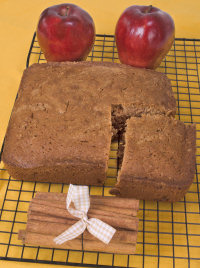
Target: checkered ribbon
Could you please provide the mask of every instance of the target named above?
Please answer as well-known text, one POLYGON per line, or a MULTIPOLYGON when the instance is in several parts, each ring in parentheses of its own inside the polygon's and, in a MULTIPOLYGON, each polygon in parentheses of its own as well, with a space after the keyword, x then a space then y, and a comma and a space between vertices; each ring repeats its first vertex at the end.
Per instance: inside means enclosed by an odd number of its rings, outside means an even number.
POLYGON ((95 218, 88 219, 87 214, 90 206, 90 202, 88 186, 77 186, 70 184, 66 201, 66 207, 70 214, 80 219, 80 220, 54 239, 55 243, 60 245, 67 241, 71 240, 77 237, 83 233, 86 228, 94 236, 106 244, 108 244, 116 231, 114 228, 100 220, 95 218), (75 209, 70 207, 71 202, 74 202, 75 209))

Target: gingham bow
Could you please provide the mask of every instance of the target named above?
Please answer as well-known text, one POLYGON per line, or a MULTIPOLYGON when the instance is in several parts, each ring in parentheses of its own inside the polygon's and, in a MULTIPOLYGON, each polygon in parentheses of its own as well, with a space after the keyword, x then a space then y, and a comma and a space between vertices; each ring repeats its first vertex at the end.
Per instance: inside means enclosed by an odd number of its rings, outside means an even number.
POLYGON ((95 218, 88 219, 87 215, 90 205, 89 191, 87 186, 77 186, 70 184, 66 200, 66 207, 70 214, 81 219, 70 227, 65 231, 54 239, 55 244, 61 244, 65 242, 73 239, 77 237, 83 233, 86 228, 94 236, 103 242, 107 244, 109 243, 113 236, 116 231, 114 228, 100 220, 95 218), (74 203, 75 209, 69 207, 72 201, 74 203))

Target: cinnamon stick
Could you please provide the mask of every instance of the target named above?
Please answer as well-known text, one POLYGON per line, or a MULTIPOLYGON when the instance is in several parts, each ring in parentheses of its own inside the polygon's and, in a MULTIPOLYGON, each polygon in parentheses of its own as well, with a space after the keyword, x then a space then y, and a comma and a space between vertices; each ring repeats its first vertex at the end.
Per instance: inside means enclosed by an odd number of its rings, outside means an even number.
MULTIPOLYGON (((91 204, 95 205, 96 204, 100 204, 104 206, 110 206, 119 208, 123 208, 132 209, 138 211, 139 209, 139 200, 126 198, 122 198, 109 196, 104 196, 102 199, 102 196, 92 195, 90 196, 91 204)), ((34 199, 49 200, 53 202, 56 201, 62 202, 66 202, 67 193, 62 193, 42 192, 37 192, 34 198, 34 199)))
POLYGON ((77 238, 73 240, 69 241, 66 242, 61 245, 58 245, 54 243, 53 239, 56 238, 52 235, 49 235, 34 233, 27 231, 23 230, 19 232, 19 239, 21 239, 24 244, 30 244, 38 246, 45 246, 49 247, 67 249, 78 250, 97 251, 101 251, 110 253, 129 254, 133 254, 135 251, 136 245, 131 243, 130 244, 126 243, 117 242, 113 243, 110 243, 107 245, 102 242, 98 240, 92 241, 94 240, 90 240, 84 239, 83 242, 83 249, 82 246, 82 240, 77 238))
MULTIPOLYGON (((47 235, 51 234, 55 237, 59 235, 73 225, 69 222, 65 223, 59 223, 42 221, 34 220, 29 220, 27 224, 26 231, 34 233, 46 234, 47 235)), ((137 232, 135 231, 121 230, 117 230, 114 235, 110 243, 120 242, 125 243, 136 243, 137 237, 137 232)), ((98 240, 86 230, 83 234, 83 239, 94 240, 98 240)), ((77 238, 81 239, 81 236, 77 238)))
MULTIPOLYGON (((115 207, 113 207, 111 203, 111 206, 109 201, 107 206, 100 204, 94 204, 92 201, 90 205, 90 210, 94 210, 99 214, 110 215, 110 213, 115 213, 130 216, 136 216, 137 214, 137 210, 125 208, 115 207)), ((36 198, 35 198, 30 202, 45 205, 47 205, 53 209, 55 207, 59 208, 66 209, 66 200, 64 201, 55 201, 36 198)))
MULTIPOLYGON (((78 217, 76 220, 72 220, 65 218, 49 216, 50 215, 45 215, 35 212, 31 212, 28 217, 28 222, 27 224, 32 221, 35 221, 44 222, 48 225, 49 223, 64 224, 66 226, 70 226, 74 224, 74 223, 78 221, 78 217)), ((138 230, 129 230, 116 227, 117 230, 124 230, 126 231, 128 235, 130 235, 136 231, 138 230)), ((67 227, 66 228, 67 230, 67 227)))
POLYGON ((32 212, 31 213, 27 212, 29 213, 28 216, 28 222, 33 220, 40 221, 45 221, 48 225, 48 222, 59 223, 68 224, 68 223, 72 225, 76 222, 73 220, 72 220, 65 218, 57 217, 41 214, 42 213, 32 212))
MULTIPOLYGON (((121 215, 115 214, 109 215, 97 214, 96 211, 89 210, 88 213, 88 218, 97 218, 114 227, 114 228, 118 228, 132 230, 137 230, 139 221, 138 218, 124 215, 123 218, 121 215)), ((71 220, 76 220, 77 222, 77 218, 70 214, 67 210, 68 209, 63 209, 55 207, 53 209, 49 209, 49 206, 45 205, 43 205, 31 202, 30 206, 29 207, 28 218, 30 213, 35 212, 41 213, 45 215, 49 215, 51 216, 65 218, 71 220)))

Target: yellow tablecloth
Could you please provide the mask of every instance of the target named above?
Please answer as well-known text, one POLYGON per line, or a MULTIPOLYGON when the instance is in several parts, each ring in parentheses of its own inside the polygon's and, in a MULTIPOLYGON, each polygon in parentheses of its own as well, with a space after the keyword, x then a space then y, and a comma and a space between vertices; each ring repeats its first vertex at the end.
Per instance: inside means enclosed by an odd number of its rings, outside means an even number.
MULTIPOLYGON (((36 27, 39 16, 42 10, 51 5, 61 3, 64 1, 40 0, 29 1, 25 0, 0 0, 0 35, 1 39, 0 44, 0 61, 1 59, 0 69, 0 144, 2 143, 18 87, 21 78, 22 72, 25 67, 26 59, 32 37, 36 27)), ((199 15, 200 11, 200 4, 199 0, 181 0, 145 0, 141 1, 137 0, 133 1, 127 0, 120 1, 114 0, 103 0, 99 1, 95 0, 76 0, 71 2, 77 4, 89 12, 95 21, 96 28, 96 32, 100 34, 114 34, 115 25, 120 15, 125 8, 133 4, 151 4, 164 10, 170 14, 174 18, 176 29, 176 37, 196 38, 200 38, 200 19, 199 15)), ((59 267, 56 265, 47 265, 28 263, 19 263, 0 261, 0 267, 59 267)), ((0 201, 3 197, 0 192, 0 201)), ((197 267, 196 265, 191 267, 197 267)))

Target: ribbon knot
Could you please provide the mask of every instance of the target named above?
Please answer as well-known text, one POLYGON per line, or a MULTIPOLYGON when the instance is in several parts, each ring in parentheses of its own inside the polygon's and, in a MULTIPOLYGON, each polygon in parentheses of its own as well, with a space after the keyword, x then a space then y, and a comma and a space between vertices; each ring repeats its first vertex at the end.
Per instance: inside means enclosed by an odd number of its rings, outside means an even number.
POLYGON ((82 221, 88 226, 90 223, 86 214, 87 213, 83 213, 82 221))
POLYGON ((90 202, 88 186, 77 186, 70 184, 66 200, 66 207, 69 213, 74 216, 81 219, 74 224, 65 231, 55 238, 54 241, 57 244, 61 244, 77 237, 83 233, 86 228, 94 236, 106 244, 108 244, 116 231, 114 228, 100 220, 95 218, 88 219, 87 213, 90 206, 90 202), (73 201, 75 209, 69 206, 73 201))

